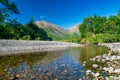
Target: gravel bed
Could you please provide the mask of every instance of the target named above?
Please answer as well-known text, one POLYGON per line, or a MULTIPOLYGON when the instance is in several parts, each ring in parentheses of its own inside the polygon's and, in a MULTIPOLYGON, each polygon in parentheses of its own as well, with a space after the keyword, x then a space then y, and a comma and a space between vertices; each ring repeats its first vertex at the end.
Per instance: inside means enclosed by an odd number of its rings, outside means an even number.
MULTIPOLYGON (((90 59, 91 63, 93 63, 92 65, 88 65, 93 69, 90 69, 86 71, 86 75, 92 77, 92 80, 120 80, 120 43, 103 43, 105 44, 100 44, 100 45, 108 47, 108 49, 109 49, 107 54, 101 55, 99 55, 95 57, 90 59)), ((87 63, 86 65, 87 62, 85 60, 84 64, 86 67, 87 63)))
POLYGON ((52 50, 64 49, 70 47, 77 47, 84 46, 79 44, 73 43, 64 42, 52 41, 35 41, 29 40, 31 41, 23 40, 0 40, 0 55, 4 55, 16 53, 19 52, 17 53, 28 52, 45 51, 52 50))

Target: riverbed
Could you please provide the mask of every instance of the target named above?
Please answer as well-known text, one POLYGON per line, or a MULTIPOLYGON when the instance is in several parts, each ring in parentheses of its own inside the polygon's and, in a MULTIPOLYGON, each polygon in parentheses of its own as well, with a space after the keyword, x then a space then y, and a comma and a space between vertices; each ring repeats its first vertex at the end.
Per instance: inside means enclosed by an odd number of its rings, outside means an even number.
POLYGON ((79 47, 84 45, 74 43, 66 42, 51 41, 41 41, 27 40, 0 40, 0 55, 8 55, 21 53, 32 52, 48 51, 50 51, 62 49, 73 47, 79 47))
POLYGON ((90 58, 89 61, 84 61, 84 65, 87 69, 86 71, 86 75, 91 77, 92 80, 120 80, 120 43, 118 42, 114 42, 116 43, 107 43, 99 44, 108 48, 108 52, 107 54, 99 55, 93 58, 90 58))
POLYGON ((84 64, 86 62, 84 61, 89 61, 90 58, 93 58, 97 56, 98 55, 102 55, 106 53, 107 53, 107 48, 102 46, 84 46, 80 47, 75 47, 69 48, 71 47, 64 49, 51 51, 47 51, 32 53, 17 54, 17 53, 13 55, 1 55, 0 58, 0 80, 13 80, 17 79, 24 80, 85 80, 90 80, 90 77, 86 76, 86 70, 90 69, 92 68, 88 66, 92 64, 89 64, 86 68, 84 64))

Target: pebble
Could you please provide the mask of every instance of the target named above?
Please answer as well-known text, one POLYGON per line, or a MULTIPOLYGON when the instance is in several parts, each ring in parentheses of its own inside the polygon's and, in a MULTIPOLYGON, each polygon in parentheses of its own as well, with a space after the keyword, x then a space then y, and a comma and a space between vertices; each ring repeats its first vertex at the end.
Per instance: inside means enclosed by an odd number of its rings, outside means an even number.
POLYGON ((99 66, 97 64, 93 64, 93 68, 98 68, 99 66))
POLYGON ((79 47, 84 45, 73 43, 64 42, 52 41, 36 41, 28 40, 30 41, 24 40, 0 40, 0 52, 3 54, 0 54, 0 55, 4 55, 13 54, 13 52, 17 51, 19 51, 19 53, 24 51, 27 52, 32 52, 33 50, 40 51, 46 51, 50 50, 63 49, 69 47, 79 47), (12 52, 10 51, 14 51, 12 52))
POLYGON ((91 73, 91 70, 87 70, 86 73, 91 73))
POLYGON ((110 80, 109 77, 105 77, 105 80, 110 80))
POLYGON ((19 78, 21 76, 18 74, 16 74, 15 77, 19 78))
POLYGON ((87 70, 86 72, 86 76, 87 75, 91 74, 91 70, 87 70))
POLYGON ((86 76, 87 75, 90 73, 92 77, 92 80, 120 80, 120 43, 109 43, 107 44, 103 44, 101 45, 107 46, 110 50, 108 54, 106 54, 100 55, 90 59, 90 61, 94 62, 94 64, 92 64, 92 67, 95 68, 95 69, 93 72, 91 68, 91 70, 87 70, 86 72, 86 76), (107 64, 105 65, 100 65, 97 63, 102 62, 103 64, 107 64), (96 69, 96 68, 100 67, 100 69, 96 69), (106 73, 106 76, 103 74, 106 73), (115 75, 112 75, 113 74, 115 75))
POLYGON ((100 74, 99 73, 95 73, 94 76, 97 78, 100 74))
POLYGON ((117 69, 116 68, 114 72, 118 74, 120 74, 120 68, 117 69))

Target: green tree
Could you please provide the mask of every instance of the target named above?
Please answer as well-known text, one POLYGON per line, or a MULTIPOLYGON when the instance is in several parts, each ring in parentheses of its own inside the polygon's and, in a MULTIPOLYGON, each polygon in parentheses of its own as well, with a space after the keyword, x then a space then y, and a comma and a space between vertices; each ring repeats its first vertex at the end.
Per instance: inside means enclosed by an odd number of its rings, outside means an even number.
POLYGON ((4 21, 5 20, 11 15, 9 14, 14 14, 12 13, 17 14, 19 14, 19 10, 17 8, 16 4, 13 2, 8 1, 10 0, 0 0, 0 4, 2 4, 1 8, 0 9, 0 23, 1 25, 4 21))
POLYGON ((91 43, 95 43, 96 45, 96 43, 107 42, 111 42, 120 41, 120 35, 119 37, 120 33, 120 12, 118 12, 118 15, 112 16, 110 16, 107 18, 103 16, 96 16, 96 15, 92 17, 93 16, 90 16, 84 19, 83 23, 79 26, 79 28, 82 40, 81 41, 81 42, 89 44, 91 43))
POLYGON ((30 39, 33 40, 51 40, 53 39, 49 38, 47 33, 44 29, 40 28, 35 24, 34 23, 34 18, 31 18, 30 22, 27 24, 25 26, 27 34, 28 35, 30 35, 30 39))

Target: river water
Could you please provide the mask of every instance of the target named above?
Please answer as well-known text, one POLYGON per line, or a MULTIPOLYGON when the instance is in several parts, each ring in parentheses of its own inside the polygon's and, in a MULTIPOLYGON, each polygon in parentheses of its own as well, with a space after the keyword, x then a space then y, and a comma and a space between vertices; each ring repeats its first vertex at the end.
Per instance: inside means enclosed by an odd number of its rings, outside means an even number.
POLYGON ((25 80, 77 80, 85 78, 86 73, 85 71, 90 67, 84 67, 83 64, 84 61, 88 61, 89 59, 94 57, 98 55, 101 55, 107 53, 107 48, 106 48, 102 46, 83 46, 85 47, 74 48, 70 48, 62 50, 52 51, 45 52, 29 53, 13 55, 5 56, 0 56, 0 80, 18 80, 16 79, 25 80))

